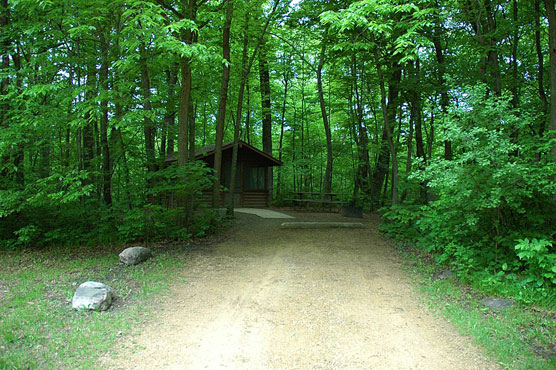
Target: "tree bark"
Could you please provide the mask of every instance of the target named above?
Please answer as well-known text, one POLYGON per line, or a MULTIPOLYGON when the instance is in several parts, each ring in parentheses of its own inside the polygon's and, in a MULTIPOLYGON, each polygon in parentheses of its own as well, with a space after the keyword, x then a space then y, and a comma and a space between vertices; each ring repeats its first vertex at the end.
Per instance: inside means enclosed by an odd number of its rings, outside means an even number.
MULTIPOLYGON (((261 99, 262 115, 262 137, 263 151, 272 156, 272 122, 271 101, 270 78, 267 56, 267 52, 264 39, 259 52, 259 66, 261 99)), ((267 172, 267 177, 269 184, 270 191, 269 189, 270 196, 272 196, 273 180, 273 167, 268 167, 267 172)))
POLYGON ((546 115, 548 113, 549 105, 544 86, 544 56, 542 52, 541 39, 541 31, 540 18, 541 14, 540 5, 540 0, 535 0, 535 42, 538 65, 538 72, 537 77, 539 98, 541 101, 543 115, 542 116, 540 122, 538 134, 542 137, 545 131, 547 118, 546 115))
POLYGON ((196 146, 195 148, 196 134, 196 104, 195 106, 191 105, 189 111, 189 132, 188 136, 189 142, 189 146, 188 148, 189 152, 188 156, 190 160, 194 160, 195 158, 195 154, 196 146))
POLYGON ((330 193, 332 186, 332 169, 333 165, 332 148, 332 142, 330 125, 328 119, 324 97, 322 82, 322 70, 324 66, 326 47, 326 43, 323 39, 317 69, 317 88, 320 108, 324 126, 326 139, 326 143, 327 157, 323 188, 323 193, 330 193))
MULTIPOLYGON (((84 182, 86 185, 94 182, 93 177, 91 173, 92 169, 92 162, 94 155, 94 147, 93 127, 95 119, 94 115, 92 115, 90 109, 85 113, 84 122, 82 129, 82 134, 83 144, 82 148, 83 166, 83 170, 90 172, 87 178, 84 182)), ((87 67, 87 75, 86 86, 85 99, 93 104, 92 101, 94 98, 94 90, 96 83, 96 68, 94 63, 90 62, 87 67)))
POLYGON ((230 195, 228 213, 232 215, 235 205, 235 187, 237 167, 237 160, 239 148, 239 143, 244 92, 246 83, 248 76, 248 54, 249 32, 249 12, 245 12, 245 23, 243 45, 241 68, 240 88, 239 89, 235 123, 234 130, 234 137, 231 168, 230 195))
POLYGON ((353 136, 357 146, 358 159, 356 177, 354 184, 354 197, 353 201, 355 202, 358 194, 358 188, 365 193, 368 193, 370 189, 370 161, 368 147, 368 136, 367 129, 363 123, 363 110, 362 97, 358 87, 357 68, 358 70, 356 55, 353 53, 351 70, 353 87, 353 94, 355 98, 355 111, 352 113, 355 115, 357 128, 357 133, 353 132, 353 136))
POLYGON ((166 80, 168 87, 168 97, 164 117, 164 124, 163 135, 161 139, 161 147, 160 154, 163 158, 167 155, 174 152, 174 144, 176 108, 175 89, 177 82, 177 74, 175 70, 169 69, 166 73, 166 80))
MULTIPOLYGON (((448 111, 449 99, 445 76, 446 66, 442 43, 440 37, 442 31, 437 24, 434 31, 432 40, 435 48, 435 54, 438 65, 438 81, 440 96, 440 105, 442 113, 446 115, 448 111)), ((448 160, 452 160, 453 157, 452 144, 451 140, 444 140, 444 159, 448 160)), ((438 24, 441 20, 437 20, 438 24)))
POLYGON ((145 143, 146 165, 149 172, 153 172, 156 170, 155 143, 155 128, 154 123, 150 116, 152 110, 151 93, 151 83, 147 60, 147 51, 144 49, 140 58, 141 78, 141 87, 143 96, 144 124, 144 139, 145 143))
MULTIPOLYGON (((410 94, 411 106, 411 114, 415 127, 415 133, 416 155, 421 161, 418 167, 422 170, 424 169, 426 162, 425 146, 423 140, 423 122, 421 102, 421 97, 419 89, 421 85, 419 61, 415 61, 415 68, 411 70, 414 72, 414 82, 411 88, 410 94)), ((420 183, 420 200, 422 203, 426 202, 426 183, 420 183)))
MULTIPOLYGON (((550 111, 549 130, 551 130, 551 136, 553 139, 556 135, 556 13, 554 0, 544 0, 545 7, 547 12, 549 24, 549 46, 550 68, 550 111)), ((551 146, 552 161, 556 162, 556 145, 551 146)), ((553 196, 554 201, 556 204, 556 192, 553 196)))
POLYGON ((233 0, 228 0, 225 22, 223 28, 222 37, 223 43, 222 50, 224 62, 222 70, 222 76, 216 124, 216 137, 214 163, 215 178, 213 183, 212 200, 213 207, 217 207, 220 203, 220 191, 222 159, 222 144, 224 132, 224 127, 226 115, 226 110, 228 94, 228 89, 230 74, 230 30, 232 21, 233 7, 233 0))
POLYGON ((109 120, 108 113, 108 96, 109 84, 108 80, 109 68, 108 52, 109 46, 102 30, 99 35, 101 47, 101 66, 99 76, 100 84, 103 91, 103 97, 100 103, 101 110, 100 129, 100 141, 102 152, 102 191, 104 203, 110 208, 112 204, 111 183, 112 168, 111 167, 110 153, 108 141, 108 126, 109 120))
MULTIPOLYGON (((15 181, 16 185, 20 188, 24 188, 25 182, 25 173, 24 171, 25 165, 24 161, 25 157, 25 138, 22 134, 16 145, 13 162, 15 171, 15 181)), ((16 49, 12 55, 13 64, 16 72, 16 82, 15 82, 18 94, 22 94, 23 81, 21 73, 21 69, 22 67, 21 62, 20 51, 16 49)))
POLYGON ((250 126, 251 110, 250 91, 250 87, 249 80, 246 81, 246 85, 247 103, 246 101, 247 109, 245 121, 245 140, 249 145, 250 143, 250 133, 251 129, 250 126))
MULTIPOLYGON (((192 81, 191 59, 188 57, 182 57, 180 60, 180 68, 181 84, 179 101, 178 124, 178 166, 185 166, 190 159, 188 146, 189 142, 191 110, 192 105, 191 101, 192 81)), ((197 13, 197 4, 196 0, 184 0, 182 3, 184 8, 183 10, 186 15, 186 19, 195 22, 197 13)), ((187 44, 191 45, 194 40, 194 34, 192 30, 187 29, 182 32, 181 39, 187 44)), ((181 199, 177 202, 184 206, 185 200, 181 199)))
POLYGON ((498 56, 498 42, 496 36, 496 11, 492 5, 491 0, 465 0, 466 8, 464 10, 467 14, 468 20, 475 32, 478 43, 485 51, 482 61, 481 73, 483 77, 484 82, 488 84, 497 97, 501 97, 501 80, 498 56))
MULTIPOLYGON (((1 68, 4 73, 3 77, 0 81, 0 95, 4 95, 8 94, 9 78, 8 70, 10 66, 9 52, 10 48, 9 30, 10 16, 8 5, 8 0, 0 0, 0 6, 3 10, 0 13, 0 29, 3 35, 1 55, 1 68)), ((9 108, 8 101, 3 100, 0 106, 0 127, 5 127, 7 124, 7 115, 9 108)))
MULTIPOLYGON (((245 23, 242 58, 240 85, 239 89, 234 131, 234 142, 232 154, 231 172, 230 195, 231 193, 229 204, 228 213, 233 214, 235 199, 234 200, 236 175, 240 133, 244 94, 246 86, 248 82, 250 72, 256 56, 259 52, 259 48, 264 44, 264 38, 272 16, 276 10, 279 1, 276 1, 272 10, 266 21, 257 43, 250 58, 248 60, 249 26, 249 10, 245 14, 245 23)), ((272 154, 272 140, 270 140, 270 154, 272 154)), ((270 181, 272 181, 272 171, 270 171, 270 181)), ((268 65, 266 68, 268 78, 268 65)), ((270 91, 270 85, 267 90, 270 91)))
MULTIPOLYGON (((283 141, 284 135, 286 106, 287 100, 290 69, 290 65, 286 64, 285 63, 283 76, 284 88, 284 96, 282 106, 280 125, 279 151, 278 156, 279 161, 282 161, 283 152, 283 141)), ((277 196, 279 196, 281 192, 282 180, 282 170, 281 166, 278 170, 277 187, 277 196)))
POLYGON ((381 106, 384 123, 380 151, 377 166, 374 172, 371 193, 371 210, 377 209, 381 188, 386 174, 388 171, 389 153, 392 161, 392 193, 391 200, 393 206, 398 203, 397 183, 398 179, 398 168, 396 151, 394 146, 392 134, 392 122, 395 122, 398 96, 399 92, 398 85, 401 79, 401 69, 399 65, 396 61, 392 61, 392 78, 389 84, 388 95, 388 101, 386 98, 385 79, 382 70, 382 64, 379 57, 378 46, 375 46, 373 53, 379 81, 381 100, 381 106))
MULTIPOLYGON (((412 115, 409 121, 409 133, 407 139, 407 151, 406 166, 405 179, 407 183, 408 178, 412 168, 413 146, 414 123, 414 119, 412 115)), ((402 193, 400 200, 400 204, 403 204, 407 196, 407 186, 402 193)))

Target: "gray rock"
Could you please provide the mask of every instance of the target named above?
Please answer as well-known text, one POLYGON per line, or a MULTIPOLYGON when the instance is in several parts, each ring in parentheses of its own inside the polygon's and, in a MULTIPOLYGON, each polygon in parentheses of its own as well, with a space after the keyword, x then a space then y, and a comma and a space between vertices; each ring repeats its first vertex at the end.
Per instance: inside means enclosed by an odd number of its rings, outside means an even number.
POLYGON ((445 270, 438 276, 438 280, 442 280, 451 278, 453 276, 453 272, 450 270, 445 270))
POLYGON ((83 283, 77 288, 72 300, 72 307, 77 310, 83 309, 101 311, 107 310, 111 305, 113 297, 112 289, 108 286, 102 283, 90 281, 83 283))
POLYGON ((479 301, 481 302, 481 303, 488 307, 492 309, 505 309, 514 305, 515 305, 516 302, 510 299, 494 298, 485 298, 479 301))
POLYGON ((144 261, 151 257, 152 253, 150 249, 143 247, 137 246, 135 247, 130 247, 121 252, 119 255, 120 260, 125 264, 130 265, 134 265, 144 261))

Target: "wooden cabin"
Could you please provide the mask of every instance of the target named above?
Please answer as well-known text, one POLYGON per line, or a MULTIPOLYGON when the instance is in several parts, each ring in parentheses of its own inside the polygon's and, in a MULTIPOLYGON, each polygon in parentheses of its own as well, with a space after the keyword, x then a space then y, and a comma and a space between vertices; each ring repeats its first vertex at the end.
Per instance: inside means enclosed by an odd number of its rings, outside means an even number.
MULTIPOLYGON (((268 207, 272 196, 269 175, 270 170, 275 166, 281 166, 282 162, 268 154, 243 141, 239 141, 236 178, 235 195, 234 205, 241 207, 268 207)), ((233 142, 223 143, 222 154, 221 185, 227 189, 221 194, 222 206, 228 203, 230 194, 228 190, 231 182, 231 168, 232 162, 233 142)), ((196 150, 195 159, 205 161, 209 167, 214 168, 215 146, 211 145, 196 150)), ((165 162, 170 163, 178 160, 175 152, 166 158, 165 162)), ((208 202, 211 198, 211 190, 208 189, 203 192, 203 196, 208 202)))

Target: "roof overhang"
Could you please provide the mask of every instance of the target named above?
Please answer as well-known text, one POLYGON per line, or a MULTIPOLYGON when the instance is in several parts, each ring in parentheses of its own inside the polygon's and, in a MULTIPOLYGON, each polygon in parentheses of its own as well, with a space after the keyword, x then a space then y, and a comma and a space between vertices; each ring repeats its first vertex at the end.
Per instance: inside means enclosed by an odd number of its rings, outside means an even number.
MULTIPOLYGON (((243 141, 239 141, 239 150, 247 150, 253 152, 262 157, 266 159, 271 166, 282 166, 283 164, 281 161, 266 153, 247 143, 243 141)), ((196 150, 195 160, 201 160, 207 158, 215 154, 215 146, 211 145, 196 150)), ((177 153, 171 153, 166 157, 165 162, 169 163, 173 162, 177 160, 177 153)), ((229 142, 222 145, 222 152, 232 150, 234 145, 233 142, 229 142)))

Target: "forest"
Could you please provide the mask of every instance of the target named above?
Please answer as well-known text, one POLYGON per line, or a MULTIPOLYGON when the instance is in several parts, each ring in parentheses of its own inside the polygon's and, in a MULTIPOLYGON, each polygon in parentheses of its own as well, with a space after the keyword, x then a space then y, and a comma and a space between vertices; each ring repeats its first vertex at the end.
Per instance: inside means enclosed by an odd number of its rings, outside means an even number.
POLYGON ((160 240, 182 240, 212 232, 220 217, 199 201, 201 190, 213 188, 213 203, 219 197, 222 143, 245 141, 284 162, 272 174, 273 203, 281 206, 292 191, 338 192, 346 202, 382 214, 385 234, 410 243, 466 276, 473 276, 491 286, 504 282, 552 295, 556 281, 556 15, 554 0, 369 0, 354 1, 302 0, 73 0, 0 0, 0 244, 5 248, 160 240), (214 170, 194 160, 196 149, 215 144, 214 170), (177 206, 169 209, 163 201, 169 192, 177 195, 177 206), (165 158, 176 152, 177 163, 165 166, 165 158))

